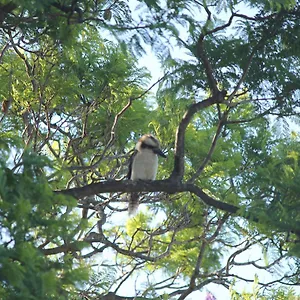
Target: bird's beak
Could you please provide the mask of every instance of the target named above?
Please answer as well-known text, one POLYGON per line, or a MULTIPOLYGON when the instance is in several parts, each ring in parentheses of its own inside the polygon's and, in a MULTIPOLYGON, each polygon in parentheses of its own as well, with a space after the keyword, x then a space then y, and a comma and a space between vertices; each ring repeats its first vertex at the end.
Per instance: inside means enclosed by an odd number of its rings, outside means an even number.
POLYGON ((154 152, 155 153, 160 156, 164 158, 166 158, 166 156, 162 151, 161 149, 157 148, 153 150, 154 152))

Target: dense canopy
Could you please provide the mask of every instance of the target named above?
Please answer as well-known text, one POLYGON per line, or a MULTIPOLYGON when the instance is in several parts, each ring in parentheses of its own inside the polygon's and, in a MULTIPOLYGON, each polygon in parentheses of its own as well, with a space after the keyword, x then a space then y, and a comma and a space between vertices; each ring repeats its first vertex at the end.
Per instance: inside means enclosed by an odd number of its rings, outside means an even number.
POLYGON ((299 142, 300 68, 300 2, 289 0, 252 1, 142 0, 3 0, 0 5, 0 100, 3 104, 0 119, 0 299, 190 299, 209 289, 207 300, 219 289, 234 299, 296 299, 300 283, 300 146, 299 142), (128 162, 137 139, 144 133, 151 133, 159 139, 168 159, 160 160, 157 181, 127 181, 128 162), (139 192, 141 205, 136 216, 128 217, 127 202, 129 192, 139 192), (156 58, 160 62, 161 70, 150 69, 156 58), (149 61, 147 69, 139 63, 145 56, 149 61))

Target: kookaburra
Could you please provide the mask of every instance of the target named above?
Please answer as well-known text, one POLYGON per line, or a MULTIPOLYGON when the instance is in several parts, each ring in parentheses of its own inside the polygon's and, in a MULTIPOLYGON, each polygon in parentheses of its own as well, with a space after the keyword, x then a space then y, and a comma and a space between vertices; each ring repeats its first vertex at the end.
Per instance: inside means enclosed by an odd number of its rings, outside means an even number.
MULTIPOLYGON (((157 172, 158 166, 158 155, 165 158, 166 156, 161 150, 159 141, 151 134, 144 134, 138 141, 135 147, 135 150, 132 156, 131 156, 129 164, 128 179, 133 180, 155 180, 157 172)), ((128 211, 130 215, 134 214, 137 209, 139 204, 138 193, 131 193, 129 200, 128 211)))

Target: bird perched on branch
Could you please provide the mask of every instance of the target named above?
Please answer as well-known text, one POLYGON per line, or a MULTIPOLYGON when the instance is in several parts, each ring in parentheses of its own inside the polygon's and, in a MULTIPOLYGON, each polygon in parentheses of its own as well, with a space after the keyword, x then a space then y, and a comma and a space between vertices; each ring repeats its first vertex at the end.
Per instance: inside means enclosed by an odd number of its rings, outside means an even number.
MULTIPOLYGON (((155 180, 157 172, 158 166, 158 155, 166 158, 166 156, 161 150, 159 141, 151 134, 144 134, 138 141, 136 145, 135 150, 130 159, 129 165, 129 169, 127 177, 131 180, 155 180)), ((139 204, 138 193, 131 193, 129 200, 128 211, 130 215, 134 214, 137 210, 139 204)))

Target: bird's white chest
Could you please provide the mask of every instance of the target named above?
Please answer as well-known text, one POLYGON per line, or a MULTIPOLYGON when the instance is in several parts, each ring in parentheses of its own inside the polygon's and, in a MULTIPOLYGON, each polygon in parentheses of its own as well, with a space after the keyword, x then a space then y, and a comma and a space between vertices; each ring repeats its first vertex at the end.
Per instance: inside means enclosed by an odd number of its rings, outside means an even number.
POLYGON ((154 154, 152 150, 145 149, 144 151, 141 151, 137 153, 133 160, 132 166, 132 170, 131 179, 134 180, 139 180, 137 179, 146 180, 155 180, 157 172, 158 164, 158 155, 154 154))

